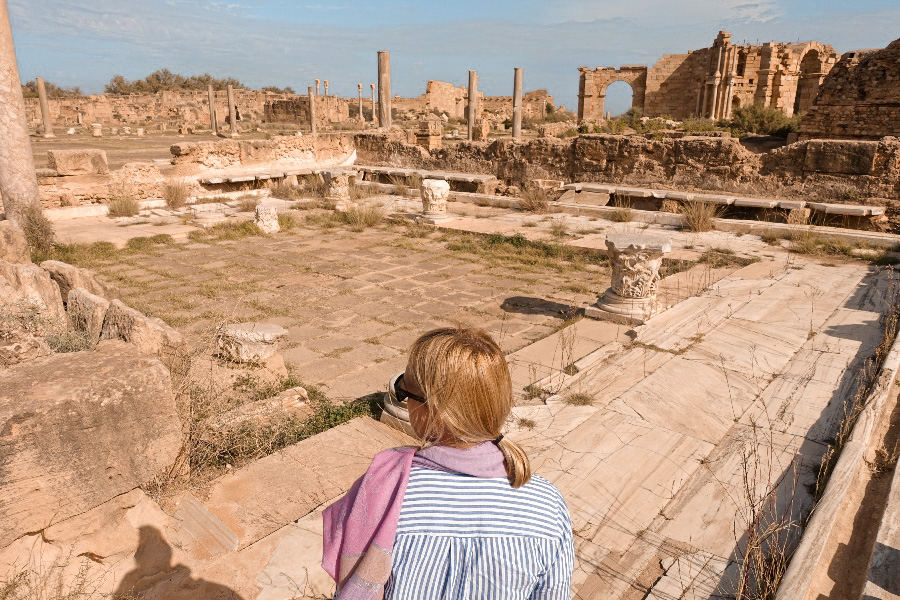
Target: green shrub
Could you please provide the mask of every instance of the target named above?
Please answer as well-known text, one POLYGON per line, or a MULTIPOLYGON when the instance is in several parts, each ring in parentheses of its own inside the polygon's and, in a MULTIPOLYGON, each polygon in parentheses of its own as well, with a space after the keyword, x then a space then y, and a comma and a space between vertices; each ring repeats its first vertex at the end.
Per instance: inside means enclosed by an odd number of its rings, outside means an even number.
POLYGON ((728 124, 732 128, 740 132, 785 137, 789 134, 798 130, 800 115, 789 117, 778 109, 755 104, 735 109, 731 119, 728 124))

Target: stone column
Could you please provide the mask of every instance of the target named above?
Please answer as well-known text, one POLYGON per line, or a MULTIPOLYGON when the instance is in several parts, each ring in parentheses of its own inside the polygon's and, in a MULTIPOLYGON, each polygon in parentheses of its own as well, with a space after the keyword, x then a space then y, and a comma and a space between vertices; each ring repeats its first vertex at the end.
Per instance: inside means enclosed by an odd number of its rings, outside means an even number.
POLYGON ((434 224, 452 219, 447 213, 447 201, 449 196, 450 188, 449 184, 446 180, 426 179, 422 181, 421 190, 421 194, 423 205, 423 221, 429 223, 434 224))
POLYGON ((45 85, 43 78, 37 76, 36 82, 39 98, 40 109, 42 114, 43 132, 43 138, 51 138, 55 137, 53 133, 51 115, 50 117, 49 105, 46 92, 45 85))
POLYGON ((378 77, 379 127, 390 128, 392 124, 391 105, 390 54, 386 51, 378 51, 378 77))
POLYGON ((315 95, 318 95, 319 93, 320 80, 319 79, 315 79, 315 95))
POLYGON ((0 0, 0 141, 0 191, 6 218, 20 227, 24 223, 25 213, 33 208, 40 210, 41 206, 23 95, 17 65, 6 0, 0 0))
POLYGON ((472 141, 474 138, 474 122, 476 117, 477 97, 477 72, 471 69, 469 72, 468 94, 467 131, 467 140, 472 141))
POLYGON ((317 132, 316 122, 315 107, 315 95, 313 87, 308 87, 309 110, 310 128, 311 135, 315 135, 317 132))
POLYGON ((372 122, 374 123, 377 117, 376 108, 376 99, 375 84, 370 84, 371 92, 372 117, 372 122))
POLYGON ((328 80, 324 80, 324 95, 327 97, 329 93, 329 82, 328 80))
POLYGON ((362 109, 362 84, 360 81, 358 84, 358 116, 360 121, 364 123, 364 119, 362 109))
POLYGON ((236 120, 236 113, 233 92, 233 86, 230 84, 227 85, 227 98, 231 133, 233 138, 238 132, 236 120))
POLYGON ((605 240, 612 268, 612 277, 611 286, 598 300, 596 304, 585 308, 585 316, 632 325, 641 325, 660 311, 657 299, 657 291, 661 261, 664 254, 671 251, 671 242, 667 239, 644 235, 642 234, 609 234, 605 240))
POLYGON ((213 135, 217 136, 218 132, 215 103, 215 93, 212 85, 208 85, 208 96, 210 115, 210 120, 211 128, 213 135))
POLYGON ((523 68, 514 68, 514 75, 513 104, 512 135, 513 139, 521 139, 522 113, 522 98, 523 76, 523 68))

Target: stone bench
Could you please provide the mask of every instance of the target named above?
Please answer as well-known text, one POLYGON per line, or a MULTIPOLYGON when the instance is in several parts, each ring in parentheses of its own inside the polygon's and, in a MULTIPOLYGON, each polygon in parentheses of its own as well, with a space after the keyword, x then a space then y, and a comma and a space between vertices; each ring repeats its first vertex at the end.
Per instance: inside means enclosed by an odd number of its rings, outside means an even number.
POLYGON ((431 179, 444 180, 451 184, 451 191, 471 192, 485 194, 492 194, 495 190, 499 180, 492 175, 421 169, 356 165, 353 167, 364 173, 364 179, 383 177, 398 176, 405 177, 418 176, 424 179, 431 179))
POLYGON ((668 202, 683 203, 692 202, 709 203, 733 208, 739 212, 749 212, 764 216, 764 220, 770 220, 773 211, 781 211, 788 223, 797 224, 806 224, 813 212, 832 217, 867 218, 884 215, 885 207, 875 206, 821 203, 798 200, 787 200, 775 198, 762 198, 746 197, 727 194, 711 194, 595 183, 576 182, 563 185, 564 195, 560 198, 560 202, 606 206, 614 196, 628 199, 630 208, 641 210, 656 210, 677 209, 677 204, 667 206, 668 202))

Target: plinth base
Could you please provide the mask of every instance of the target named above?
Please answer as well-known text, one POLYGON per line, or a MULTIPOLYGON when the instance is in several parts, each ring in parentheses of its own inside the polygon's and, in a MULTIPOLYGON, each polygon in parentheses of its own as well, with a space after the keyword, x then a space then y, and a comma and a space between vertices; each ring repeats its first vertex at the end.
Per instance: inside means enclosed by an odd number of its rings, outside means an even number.
POLYGON ((610 287, 599 299, 596 304, 585 307, 585 316, 591 318, 629 325, 641 325, 661 311, 656 297, 640 298, 628 298, 617 295, 610 287))
POLYGON ((456 216, 445 213, 437 213, 429 214, 427 213, 423 215, 417 216, 416 219, 421 222, 434 225, 442 223, 456 219, 456 216))

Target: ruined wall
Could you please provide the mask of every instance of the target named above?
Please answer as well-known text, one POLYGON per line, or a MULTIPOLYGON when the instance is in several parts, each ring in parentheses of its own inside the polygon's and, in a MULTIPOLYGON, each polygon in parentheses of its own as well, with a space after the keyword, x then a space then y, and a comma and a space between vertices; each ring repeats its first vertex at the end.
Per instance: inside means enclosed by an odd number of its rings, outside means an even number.
POLYGON ((900 38, 881 50, 868 50, 846 53, 825 79, 814 106, 801 122, 799 139, 822 138, 835 138, 878 139, 884 136, 900 136, 900 38))
POLYGON ((652 117, 669 115, 679 119, 698 117, 721 119, 729 118, 736 107, 758 104, 779 109, 788 115, 809 111, 820 85, 839 57, 832 47, 818 42, 809 42, 792 44, 769 42, 762 45, 735 45, 731 43, 731 34, 721 30, 711 47, 680 54, 665 54, 651 69, 644 66, 626 66, 619 69, 604 67, 592 69, 580 66, 579 101, 579 120, 595 121, 602 120, 607 86, 614 81, 627 81, 634 92, 633 107, 642 109, 644 115, 652 117))
MULTIPOLYGON (((308 96, 298 96, 288 99, 276 99, 265 102, 263 120, 270 123, 293 123, 309 125, 309 100, 308 96)), ((350 101, 334 96, 316 96, 316 118, 317 126, 324 126, 334 122, 345 122, 350 120, 350 101)), ((357 106, 355 102, 353 114, 357 113, 357 106)))
MULTIPOLYGON (((181 125, 209 128, 210 124, 207 92, 193 91, 175 92, 169 91, 155 94, 120 96, 106 94, 56 99, 49 99, 50 114, 55 125, 70 126, 79 123, 79 113, 84 123, 101 123, 105 125, 135 124, 144 125, 160 125, 170 128, 176 128, 181 125)), ((240 121, 259 121, 263 119, 266 103, 274 100, 291 98, 297 96, 260 91, 235 89, 233 93, 240 121)), ((29 125, 36 128, 42 121, 38 99, 29 97, 26 101, 26 115, 29 125)), ((224 124, 228 113, 226 91, 215 91, 216 112, 219 124, 224 124)))
POLYGON ((179 143, 171 146, 172 160, 176 176, 188 176, 200 173, 207 175, 211 172, 234 172, 248 169, 307 168, 324 168, 352 164, 356 156, 352 136, 344 134, 322 134, 315 136, 281 136, 268 140, 229 140, 179 143))
POLYGON ((761 155, 745 149, 738 139, 702 136, 654 140, 639 136, 583 135, 570 140, 543 138, 520 143, 500 139, 489 143, 463 143, 429 152, 377 134, 357 134, 355 138, 359 164, 369 164, 440 169, 492 174, 509 184, 521 185, 536 178, 673 186, 677 188, 804 198, 818 197, 828 201, 841 201, 841 195, 850 189, 861 198, 868 197, 900 201, 900 140, 890 138, 877 142, 833 142, 821 141, 799 142, 761 155))

